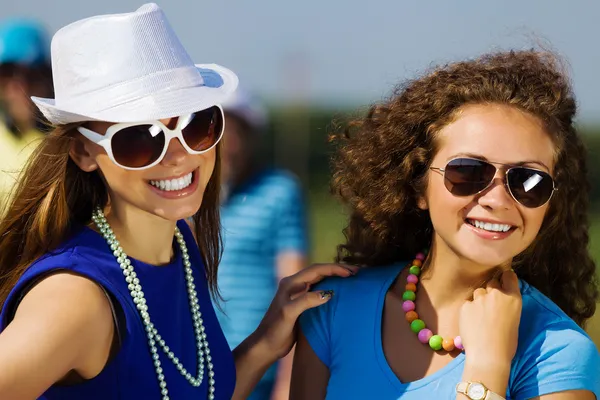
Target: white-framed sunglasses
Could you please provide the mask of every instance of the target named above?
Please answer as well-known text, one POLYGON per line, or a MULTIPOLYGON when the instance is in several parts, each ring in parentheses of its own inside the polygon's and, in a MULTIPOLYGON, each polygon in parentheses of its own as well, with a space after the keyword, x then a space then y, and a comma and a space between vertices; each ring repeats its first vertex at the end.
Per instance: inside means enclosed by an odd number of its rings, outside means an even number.
POLYGON ((202 154, 212 149, 222 138, 224 130, 224 114, 221 106, 217 105, 188 115, 180 116, 174 129, 170 129, 158 120, 132 123, 118 123, 110 126, 104 135, 98 133, 84 127, 77 127, 78 131, 89 140, 103 147, 111 160, 120 167, 131 170, 140 170, 150 168, 158 164, 164 158, 171 140, 177 138, 189 154, 202 154))

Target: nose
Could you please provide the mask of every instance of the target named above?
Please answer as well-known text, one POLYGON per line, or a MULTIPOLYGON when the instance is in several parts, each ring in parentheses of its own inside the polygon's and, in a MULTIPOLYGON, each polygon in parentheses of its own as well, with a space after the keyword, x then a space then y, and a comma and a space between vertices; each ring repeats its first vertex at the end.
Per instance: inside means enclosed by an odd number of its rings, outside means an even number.
POLYGON ((168 146, 167 151, 164 157, 161 161, 161 164, 165 166, 175 166, 181 164, 185 159, 188 153, 181 143, 178 138, 173 138, 170 142, 168 146))
POLYGON ((496 175, 492 181, 489 187, 478 195, 477 200, 478 204, 488 209, 509 209, 514 206, 514 200, 509 192, 505 182, 505 177, 503 172, 497 171, 496 175))

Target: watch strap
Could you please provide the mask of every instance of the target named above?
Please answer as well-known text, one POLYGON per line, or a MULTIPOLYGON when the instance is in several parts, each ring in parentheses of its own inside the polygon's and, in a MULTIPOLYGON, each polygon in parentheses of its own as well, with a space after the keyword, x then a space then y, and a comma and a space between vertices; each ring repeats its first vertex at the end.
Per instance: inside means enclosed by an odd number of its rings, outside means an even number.
MULTIPOLYGON (((486 390, 486 395, 484 399, 485 400, 506 400, 505 398, 494 392, 490 390, 484 385, 480 383, 486 390)), ((456 386, 456 392, 459 393, 463 394, 467 397, 469 397, 467 393, 467 390, 469 386, 472 382, 459 382, 456 386)))
POLYGON ((488 389, 487 390, 487 394, 485 398, 485 400, 506 400, 505 398, 494 392, 488 389))

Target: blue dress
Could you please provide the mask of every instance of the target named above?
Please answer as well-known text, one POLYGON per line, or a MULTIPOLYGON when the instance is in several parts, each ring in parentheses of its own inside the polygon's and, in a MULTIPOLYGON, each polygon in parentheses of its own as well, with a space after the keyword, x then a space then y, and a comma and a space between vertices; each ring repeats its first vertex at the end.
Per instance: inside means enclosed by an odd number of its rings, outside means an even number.
MULTIPOLYGON (((121 269, 104 238, 98 233, 87 227, 82 227, 57 249, 44 255, 30 266, 10 294, 0 315, 0 332, 8 324, 15 302, 29 284, 42 275, 54 270, 66 270, 85 276, 102 286, 123 310, 124 320, 120 327, 122 331, 122 342, 119 350, 98 376, 84 382, 69 386, 56 385, 47 390, 40 399, 46 400, 95 399, 101 400, 132 399, 162 399, 143 323, 132 300, 121 269)), ((131 259, 145 295, 151 318, 163 338, 188 371, 194 373, 198 366, 195 338, 181 253, 176 241, 174 241, 175 257, 169 265, 158 267, 131 259)), ((214 367, 215 399, 231 399, 235 385, 235 367, 233 357, 218 322, 211 301, 201 256, 190 230, 185 222, 179 221, 178 226, 184 236, 192 265, 196 289, 214 367)), ((171 360, 159 348, 159 353, 170 399, 208 399, 208 380, 206 366, 202 386, 195 388, 178 372, 171 360)))

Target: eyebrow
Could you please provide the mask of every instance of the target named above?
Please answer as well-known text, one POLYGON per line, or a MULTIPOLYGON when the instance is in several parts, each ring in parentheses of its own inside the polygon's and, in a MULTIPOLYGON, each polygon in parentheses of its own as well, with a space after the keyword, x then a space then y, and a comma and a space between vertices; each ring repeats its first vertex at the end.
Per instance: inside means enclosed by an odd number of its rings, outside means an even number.
POLYGON ((447 158, 446 161, 447 162, 453 159, 464 157, 477 159, 495 164, 498 164, 510 166, 525 166, 528 164, 536 164, 544 168, 548 171, 550 171, 550 168, 542 162, 538 160, 526 160, 515 163, 509 163, 493 162, 489 160, 485 157, 479 154, 462 152, 453 155, 447 158))

